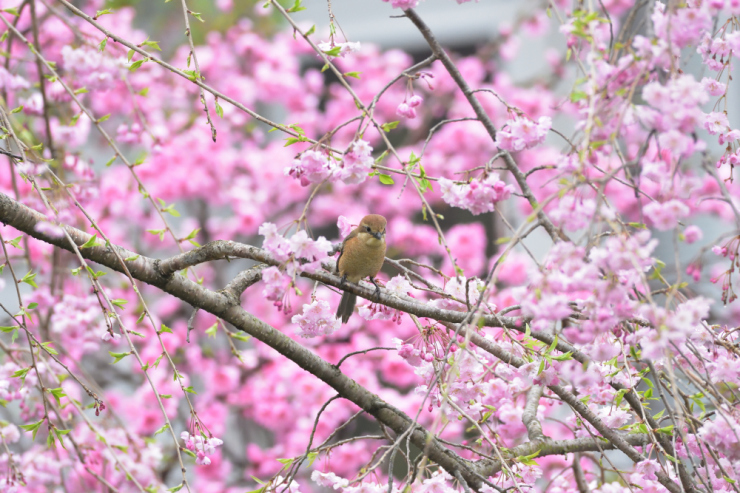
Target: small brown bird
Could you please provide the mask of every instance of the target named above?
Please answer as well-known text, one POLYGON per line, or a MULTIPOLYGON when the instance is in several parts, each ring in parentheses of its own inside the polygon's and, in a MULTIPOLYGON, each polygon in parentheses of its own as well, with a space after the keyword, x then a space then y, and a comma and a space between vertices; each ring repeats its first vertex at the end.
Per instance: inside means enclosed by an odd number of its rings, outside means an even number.
MULTIPOLYGON (((386 251, 385 233, 387 221, 383 216, 373 214, 365 216, 361 221, 359 225, 344 239, 337 263, 337 268, 343 284, 346 280, 356 283, 368 276, 376 288, 375 296, 379 299, 380 289, 374 278, 378 273, 383 265, 386 251)), ((342 296, 336 315, 345 324, 353 313, 357 298, 355 294, 345 291, 342 296)))

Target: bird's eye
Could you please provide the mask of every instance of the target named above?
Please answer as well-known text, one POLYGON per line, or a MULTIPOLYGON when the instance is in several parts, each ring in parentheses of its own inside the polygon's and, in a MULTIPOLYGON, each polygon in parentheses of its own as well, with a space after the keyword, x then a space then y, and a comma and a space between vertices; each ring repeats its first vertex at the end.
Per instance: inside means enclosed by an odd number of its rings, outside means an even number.
POLYGON ((368 226, 367 225, 365 229, 369 232, 371 231, 371 228, 368 226))

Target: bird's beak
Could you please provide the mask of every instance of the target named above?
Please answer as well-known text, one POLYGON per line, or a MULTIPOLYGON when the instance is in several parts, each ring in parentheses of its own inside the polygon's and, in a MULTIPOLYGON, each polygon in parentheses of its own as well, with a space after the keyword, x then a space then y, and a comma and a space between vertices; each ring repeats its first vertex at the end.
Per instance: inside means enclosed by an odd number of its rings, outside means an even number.
POLYGON ((378 239, 378 240, 382 240, 383 233, 381 232, 372 233, 372 235, 378 239))

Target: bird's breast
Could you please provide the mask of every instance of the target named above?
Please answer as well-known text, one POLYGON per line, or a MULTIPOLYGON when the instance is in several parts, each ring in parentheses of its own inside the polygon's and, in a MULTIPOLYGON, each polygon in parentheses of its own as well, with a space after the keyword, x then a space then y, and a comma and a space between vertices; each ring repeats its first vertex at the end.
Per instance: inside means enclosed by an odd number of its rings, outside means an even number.
POLYGON ((374 236, 368 235, 369 236, 365 241, 365 245, 371 248, 384 248, 386 243, 382 240, 378 239, 374 236))

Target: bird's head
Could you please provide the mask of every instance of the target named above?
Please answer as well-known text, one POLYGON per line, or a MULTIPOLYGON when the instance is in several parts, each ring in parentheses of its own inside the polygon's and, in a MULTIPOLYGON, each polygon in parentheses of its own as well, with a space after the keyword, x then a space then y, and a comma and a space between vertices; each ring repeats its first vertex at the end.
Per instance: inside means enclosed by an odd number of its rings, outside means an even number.
POLYGON ((368 236, 380 241, 384 239, 387 221, 382 215, 372 214, 364 217, 360 223, 359 228, 359 235, 368 236))

